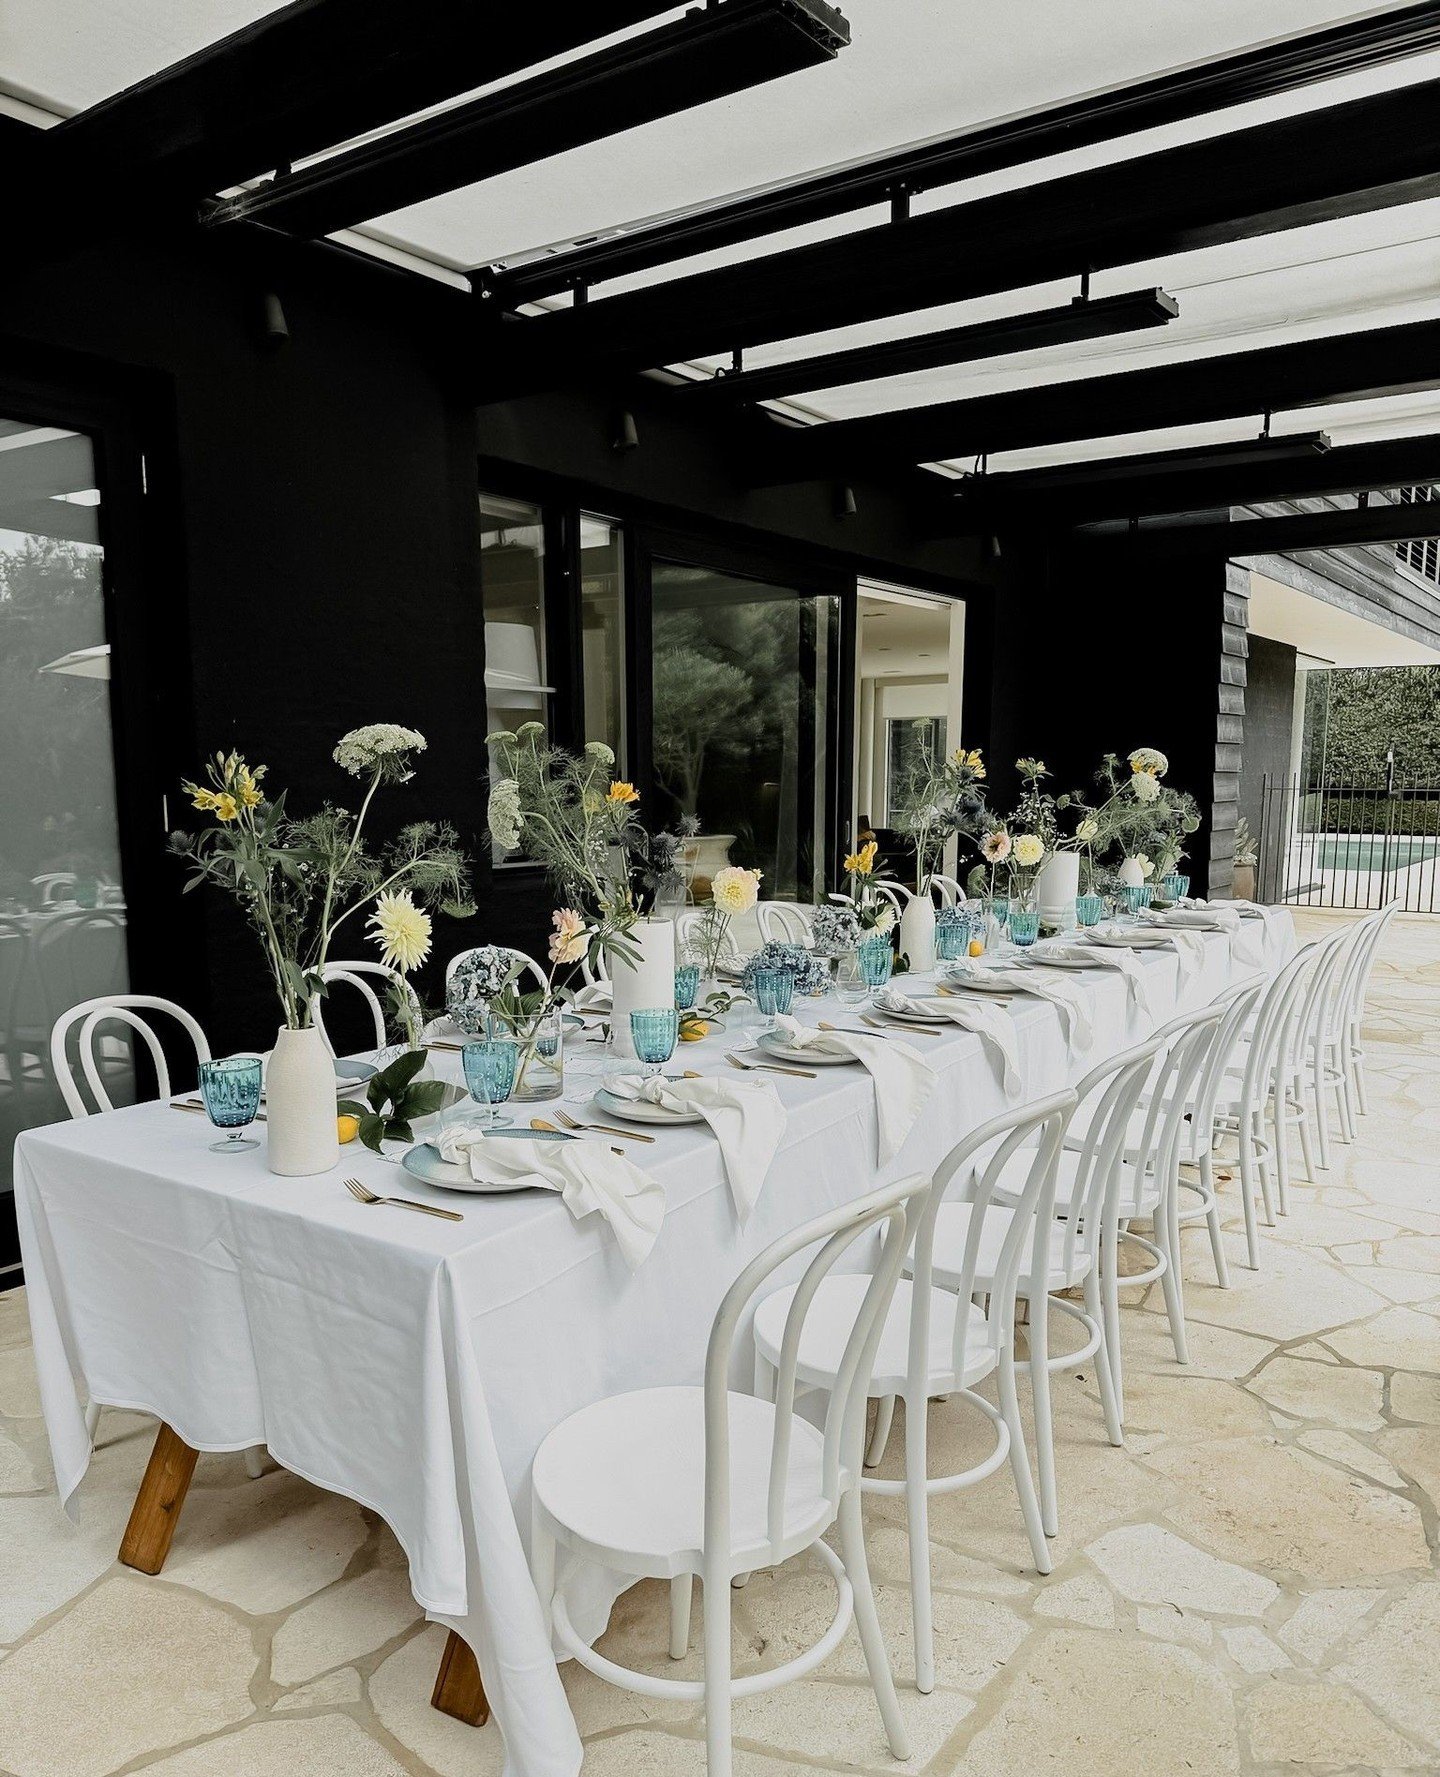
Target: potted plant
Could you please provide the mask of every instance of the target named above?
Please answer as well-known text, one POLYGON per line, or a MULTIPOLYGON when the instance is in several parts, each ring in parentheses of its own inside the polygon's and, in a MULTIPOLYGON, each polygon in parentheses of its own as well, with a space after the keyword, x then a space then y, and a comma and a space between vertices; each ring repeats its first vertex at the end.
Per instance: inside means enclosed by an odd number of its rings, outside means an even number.
POLYGON ((1245 818, 1241 817, 1237 820, 1234 839, 1234 857, 1232 881, 1232 894, 1235 899, 1253 901, 1256 893, 1256 876, 1258 861, 1258 847, 1245 818))
POLYGON ((267 1157, 270 1170, 284 1177, 326 1172, 338 1160, 334 1069, 313 1009, 325 990, 323 971, 339 929, 367 905, 388 949, 417 966, 429 946, 429 906, 457 915, 468 913, 469 866, 451 826, 435 823, 413 823, 376 851, 366 845, 364 827, 378 790, 410 781, 412 758, 427 746, 419 732, 394 724, 371 724, 342 736, 332 755, 340 768, 366 785, 357 813, 329 804, 314 815, 291 816, 284 792, 272 798, 266 787, 267 767, 251 767, 236 750, 207 761, 205 783, 185 783, 193 807, 214 822, 198 833, 173 833, 170 848, 192 866, 186 891, 208 881, 235 897, 260 942, 284 1018, 266 1070, 267 1157))

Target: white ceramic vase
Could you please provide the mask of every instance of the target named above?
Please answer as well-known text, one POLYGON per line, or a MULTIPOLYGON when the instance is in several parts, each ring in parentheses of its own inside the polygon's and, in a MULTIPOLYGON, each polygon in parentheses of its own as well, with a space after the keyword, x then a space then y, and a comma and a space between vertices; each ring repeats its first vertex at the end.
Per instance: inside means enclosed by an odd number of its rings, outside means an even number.
POLYGON ((674 1006, 675 989, 675 924, 664 918, 642 918, 626 935, 626 947, 632 954, 628 957, 607 946, 607 955, 612 987, 611 1041, 615 1054, 634 1059, 635 1055, 630 1028, 631 1011, 674 1006))
POLYGON ((936 915, 931 894, 926 890, 909 898, 901 915, 899 926, 899 950, 907 958, 910 973, 925 974, 933 971, 936 963, 935 937, 936 915))
POLYGON ((1143 869, 1135 858, 1125 858, 1120 865, 1117 874, 1117 881, 1121 886, 1132 887, 1142 887, 1145 880, 1143 869))
POLYGON ((310 1176, 330 1171, 340 1160, 336 1118, 336 1079, 332 1057, 321 1031, 314 1026, 302 1029, 280 1028, 265 1073, 267 1159, 270 1172, 283 1177, 310 1176))
POLYGON ((1041 919, 1046 923, 1064 927, 1073 926, 1075 918, 1075 903, 1079 890, 1079 854, 1073 851, 1052 850, 1040 870, 1037 881, 1041 919))

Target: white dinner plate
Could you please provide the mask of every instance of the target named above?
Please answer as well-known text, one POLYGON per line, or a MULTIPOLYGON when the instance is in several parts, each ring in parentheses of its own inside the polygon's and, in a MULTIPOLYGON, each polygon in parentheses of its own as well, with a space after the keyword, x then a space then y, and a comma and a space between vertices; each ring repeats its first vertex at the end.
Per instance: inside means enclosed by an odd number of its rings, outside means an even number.
MULTIPOLYGON (((408 1149, 401 1159, 403 1169, 424 1182, 444 1189, 477 1194, 506 1194, 533 1188, 523 1180, 494 1183, 477 1180, 465 1164, 445 1160, 434 1146, 427 1142, 420 1142, 408 1149)), ((566 1139, 560 1136, 526 1129, 514 1132, 511 1139, 521 1137, 541 1141, 566 1139)), ((511 1132, 501 1129, 486 1139, 502 1139, 511 1132)))
POLYGON ((1117 932, 1113 931, 1107 932, 1091 931, 1087 942, 1107 948, 1154 948, 1170 944, 1170 932, 1152 928, 1136 927, 1117 932))
POLYGON ((1007 972, 996 972, 983 974, 946 975, 946 985, 960 991, 972 991, 991 994, 1010 995, 1023 990, 1023 970, 1012 966, 1007 972))
POLYGON ((1037 948, 1032 954, 1030 962, 1020 966, 1025 967, 1042 966, 1061 969, 1080 970, 1094 969, 1103 965, 1098 962, 1079 957, 1063 957, 1041 951, 1037 948))
POLYGON ((670 1125, 684 1125, 704 1122, 704 1118, 698 1111, 678 1112, 647 1101, 632 1100, 615 1095, 602 1085, 595 1093, 594 1103, 605 1116, 640 1123, 670 1125))
POLYGON ((756 1039, 756 1046, 765 1053, 775 1058, 804 1065, 854 1065, 858 1059, 852 1055, 827 1052, 811 1047, 797 1047, 778 1035, 770 1032, 760 1032, 756 1039))
POLYGON ((924 996, 918 996, 919 1009, 914 1012, 890 1008, 876 1003, 873 1008, 875 1014, 886 1019, 891 1019, 901 1023, 926 1026, 941 1025, 953 1022, 943 1010, 926 1008, 924 996))

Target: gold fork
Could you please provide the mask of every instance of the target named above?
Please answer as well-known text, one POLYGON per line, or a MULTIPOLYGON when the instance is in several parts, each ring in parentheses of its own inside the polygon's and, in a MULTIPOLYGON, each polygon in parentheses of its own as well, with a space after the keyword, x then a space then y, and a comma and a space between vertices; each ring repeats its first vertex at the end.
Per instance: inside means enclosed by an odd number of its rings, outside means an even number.
POLYGON ((346 1178, 343 1182, 352 1195, 361 1203, 367 1205, 383 1204, 410 1209, 439 1218, 457 1222, 465 1220, 463 1214, 414 1200, 399 1197, 381 1196, 372 1192, 356 1178, 346 1178))
MULTIPOLYGON (((543 1132, 560 1135, 568 1135, 569 1139, 578 1140, 580 1136, 540 1117, 534 1117, 530 1119, 530 1128, 543 1132)), ((611 1145, 609 1150, 614 1154, 623 1156, 623 1149, 617 1146, 611 1145)))
POLYGON ((862 1014, 862 1023, 882 1034, 902 1039, 914 1035, 937 1037, 946 1034, 943 1030, 902 1022, 899 1030, 892 1024, 888 1024, 877 1018, 862 1014))
POLYGON ((727 1052, 725 1059, 732 1066, 742 1071, 768 1071, 795 1077, 815 1079, 819 1076, 813 1071, 770 1063, 744 1061, 731 1052, 727 1052))
POLYGON ((554 1112, 555 1120, 565 1129, 573 1132, 586 1131, 605 1134, 625 1140, 631 1140, 653 1144, 657 1138, 631 1130, 620 1130, 611 1126, 577 1121, 562 1110, 557 1108, 554 1112))

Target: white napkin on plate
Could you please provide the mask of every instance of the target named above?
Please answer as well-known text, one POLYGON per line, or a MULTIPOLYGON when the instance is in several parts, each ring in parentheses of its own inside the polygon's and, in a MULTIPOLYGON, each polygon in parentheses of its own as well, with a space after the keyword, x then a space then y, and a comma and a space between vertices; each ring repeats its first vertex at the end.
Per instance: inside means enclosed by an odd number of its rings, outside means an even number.
POLYGON ((885 1165, 896 1155, 924 1106, 938 1076, 914 1047, 898 1038, 836 1031, 823 1031, 801 1024, 790 1016, 777 1016, 774 1022, 775 1033, 795 1049, 853 1056, 869 1071, 874 1083, 877 1109, 879 1164, 885 1165))
POLYGON ((1040 966, 1048 958, 1117 970, 1124 976, 1132 1003, 1148 1014, 1152 1013, 1145 971, 1134 952, 1111 947, 1103 949, 1087 944, 1062 942, 1047 945, 1044 955, 1035 957, 1034 966, 1040 966))
POLYGON ((916 1014, 938 1015, 977 1036, 998 1055, 1002 1068, 1002 1079, 1007 1096, 1013 1099, 1019 1096, 1022 1086, 1018 1065, 1018 1053, 1013 1022, 1001 1008, 978 1000, 964 1001, 940 998, 913 999, 891 985, 877 991, 874 997, 875 1005, 883 1011, 916 1014))
MULTIPOLYGON (((1087 1052, 1093 1045, 1094 1036, 1087 993, 1077 984, 1059 973, 1043 974, 1038 967, 1018 962, 1004 971, 1003 977, 1007 991, 1021 992, 1049 1001, 1059 1012, 1067 1040, 1079 1054, 1087 1052)), ((963 988, 967 979, 998 979, 998 972, 990 968, 956 963, 946 969, 946 979, 963 988)))
POLYGON ((1153 922, 1164 927, 1233 932, 1239 930, 1240 918, 1239 910, 1223 905, 1191 902, 1154 915, 1153 922))
POLYGON ((745 1221, 757 1200, 786 1128, 787 1114, 777 1095, 766 1086, 714 1077, 675 1080, 626 1074, 606 1078, 605 1090, 617 1098, 654 1104, 673 1111, 700 1113, 717 1138, 736 1212, 745 1221))
POLYGON ((613 1004, 613 992, 610 984, 601 982, 583 987, 575 993, 571 1009, 578 1013, 589 1013, 610 1012, 613 1004))
POLYGON ((652 1249, 664 1219, 666 1201, 663 1186, 629 1160, 612 1152, 606 1144, 581 1140, 533 1142, 519 1138, 488 1140, 479 1129, 460 1125, 443 1131, 435 1145, 444 1160, 467 1166, 476 1181, 495 1184, 524 1179, 539 1187, 557 1192, 576 1221, 598 1212, 609 1224, 625 1259, 632 1270, 640 1265, 652 1249))

